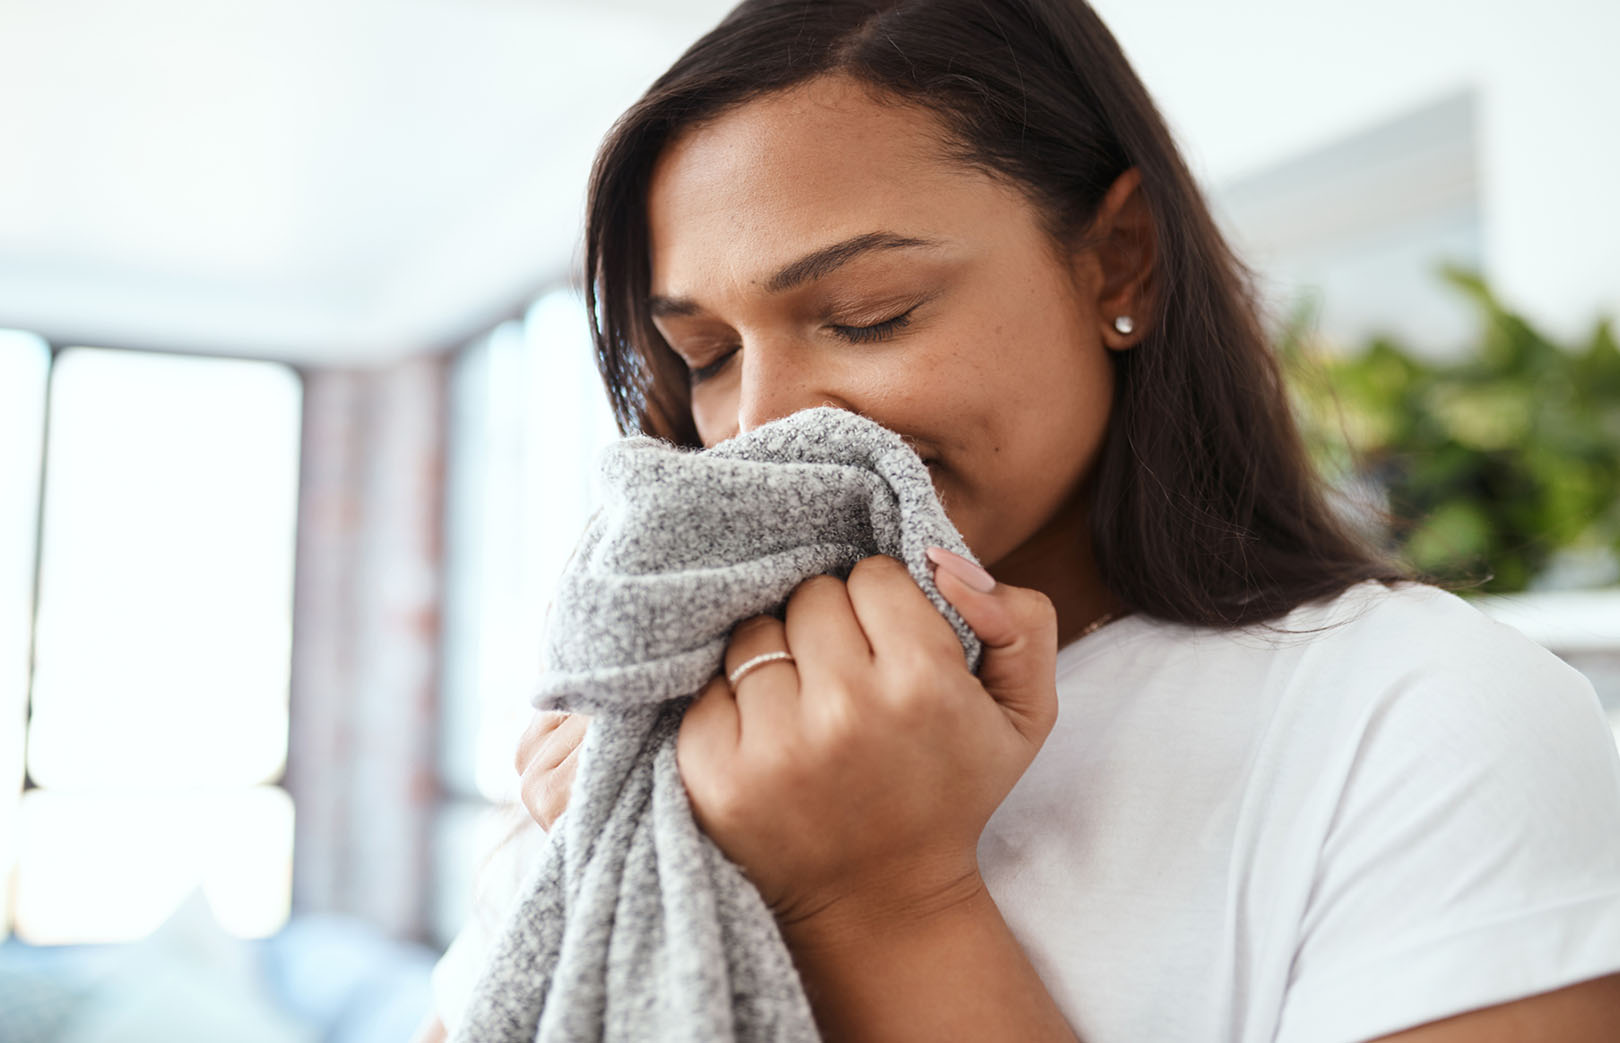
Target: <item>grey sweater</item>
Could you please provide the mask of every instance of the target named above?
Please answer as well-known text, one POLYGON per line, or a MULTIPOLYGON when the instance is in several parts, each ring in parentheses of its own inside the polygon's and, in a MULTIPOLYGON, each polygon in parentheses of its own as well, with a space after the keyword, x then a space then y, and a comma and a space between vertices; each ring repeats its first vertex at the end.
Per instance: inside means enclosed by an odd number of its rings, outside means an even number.
POLYGON ((703 451, 688 450, 645 436, 611 444, 600 459, 603 503, 565 567, 547 624, 536 707, 593 713, 570 800, 497 937, 451 1043, 575 1043, 579 1041, 810 1041, 818 1038, 807 999, 771 912, 743 874, 697 827, 675 764, 675 735, 689 699, 721 669, 730 628, 753 614, 778 614, 799 581, 826 572, 843 578, 856 561, 878 553, 898 558, 958 634, 970 670, 979 664, 980 642, 934 586, 924 548, 935 544, 972 558, 938 501, 927 468, 898 435, 852 412, 822 406, 793 414, 703 451))

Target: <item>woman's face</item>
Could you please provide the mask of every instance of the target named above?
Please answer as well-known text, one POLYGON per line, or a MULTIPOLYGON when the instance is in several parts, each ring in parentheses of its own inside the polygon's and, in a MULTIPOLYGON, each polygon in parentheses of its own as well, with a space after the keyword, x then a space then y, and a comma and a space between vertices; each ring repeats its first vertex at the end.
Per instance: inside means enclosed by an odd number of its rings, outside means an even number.
POLYGON ((938 125, 925 109, 877 100, 845 77, 824 77, 746 104, 676 139, 655 165, 648 196, 652 313, 661 334, 692 370, 691 408, 702 442, 711 445, 803 408, 829 403, 864 415, 901 434, 927 462, 949 516, 979 560, 994 566, 1062 513, 1082 522, 1078 492, 1096 457, 1109 415, 1113 379, 1098 312, 1098 268, 1087 253, 1060 260, 1032 205, 1016 189, 942 155, 938 125))

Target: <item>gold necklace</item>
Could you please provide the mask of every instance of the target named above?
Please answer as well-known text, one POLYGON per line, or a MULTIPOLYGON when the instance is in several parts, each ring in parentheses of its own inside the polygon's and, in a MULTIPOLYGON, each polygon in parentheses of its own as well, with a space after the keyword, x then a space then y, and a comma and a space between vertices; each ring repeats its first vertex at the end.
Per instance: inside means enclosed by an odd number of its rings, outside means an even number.
POLYGON ((1092 634, 1105 625, 1113 621, 1117 618, 1115 612, 1105 612, 1103 615, 1090 622, 1081 630, 1076 639, 1083 638, 1092 634))

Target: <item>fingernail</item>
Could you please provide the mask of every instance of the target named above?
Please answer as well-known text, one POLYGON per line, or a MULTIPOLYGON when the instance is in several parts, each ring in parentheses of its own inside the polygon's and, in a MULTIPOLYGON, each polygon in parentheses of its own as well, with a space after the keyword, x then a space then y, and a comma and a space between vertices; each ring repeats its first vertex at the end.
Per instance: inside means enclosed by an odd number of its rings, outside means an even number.
POLYGON ((986 570, 965 558, 943 548, 930 547, 925 550, 928 558, 941 568, 945 569, 972 589, 982 593, 990 593, 995 589, 996 581, 986 570))

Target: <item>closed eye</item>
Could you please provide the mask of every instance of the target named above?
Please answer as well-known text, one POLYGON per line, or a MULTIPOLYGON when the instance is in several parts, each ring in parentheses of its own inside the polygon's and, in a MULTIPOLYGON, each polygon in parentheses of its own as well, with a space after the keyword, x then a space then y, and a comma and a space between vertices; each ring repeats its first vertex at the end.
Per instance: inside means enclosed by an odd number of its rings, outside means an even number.
POLYGON ((915 306, 889 319, 867 326, 830 325, 826 327, 836 335, 852 343, 862 343, 885 340, 892 336, 910 323, 915 306))
MULTIPOLYGON (((830 324, 826 327, 835 335, 851 343, 868 343, 889 339, 910 323, 912 313, 917 309, 915 305, 906 311, 880 322, 865 326, 857 326, 830 324)), ((694 386, 719 374, 728 364, 739 349, 734 347, 722 356, 700 367, 689 369, 689 383, 694 386)))
POLYGON ((689 370, 689 379, 691 384, 695 385, 716 375, 723 369, 738 349, 733 348, 717 359, 701 367, 689 370))

